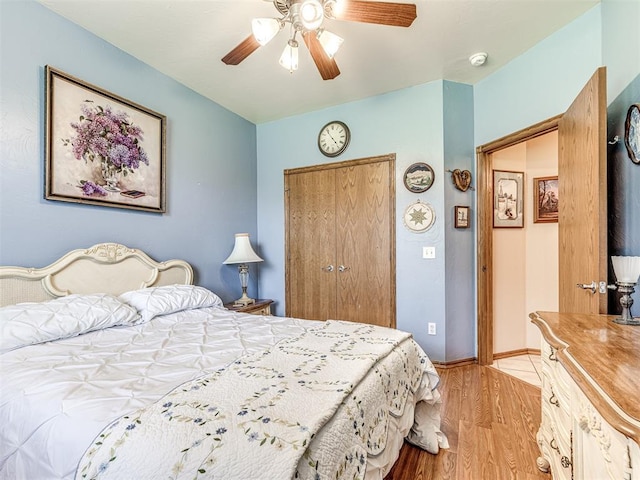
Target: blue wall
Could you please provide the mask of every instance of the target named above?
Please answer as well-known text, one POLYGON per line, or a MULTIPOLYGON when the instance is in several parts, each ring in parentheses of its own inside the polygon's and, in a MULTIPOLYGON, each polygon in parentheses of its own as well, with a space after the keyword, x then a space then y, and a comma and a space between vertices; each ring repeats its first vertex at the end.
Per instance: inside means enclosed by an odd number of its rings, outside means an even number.
MULTIPOLYGON (((629 106, 635 103, 640 104, 640 74, 609 106, 607 111, 608 121, 608 129, 607 138, 611 141, 608 145, 608 167, 609 251, 609 255, 640 256, 640 166, 633 163, 630 159, 623 141, 625 120, 629 106), (616 136, 620 139, 617 143, 613 143, 616 136)), ((621 310, 618 292, 611 292, 609 302, 609 312, 619 314, 621 310)), ((640 286, 633 295, 634 303, 631 313, 635 316, 640 316, 640 286)), ((616 279, 610 263, 609 282, 613 283, 616 279)))
POLYGON ((446 251, 445 255, 446 303, 445 357, 447 361, 472 358, 476 356, 476 309, 475 286, 477 277, 475 255, 476 233, 476 181, 475 156, 473 140, 473 91, 469 86, 450 82, 444 82, 445 93, 443 109, 444 127, 444 156, 445 170, 470 170, 473 179, 471 188, 464 193, 453 187, 450 172, 444 172, 446 213, 445 220, 446 251), (470 206, 470 229, 454 229, 455 205, 470 206))
MULTIPOLYGON (((193 265, 199 282, 219 293, 225 301, 240 297, 240 290, 236 267, 221 265, 232 249, 236 232, 247 231, 256 239, 256 148, 255 125, 224 109, 33 1, 1 2, 0 6, 1 36, 0 109, 2 113, 0 156, 0 265, 45 266, 71 249, 88 247, 100 242, 111 241, 142 249, 158 260, 183 257, 193 265), (47 64, 167 116, 167 213, 164 215, 43 200, 44 170, 44 68, 47 64)), ((256 293, 257 282, 253 280, 248 293, 256 293)))
MULTIPOLYGON (((607 137, 610 142, 617 136, 622 140, 624 133, 624 124, 629 106, 633 103, 640 103, 640 27, 640 2, 632 0, 622 1, 606 0, 603 4, 603 57, 608 69, 607 88, 610 103, 607 112, 608 120, 607 137)), ((640 165, 636 165, 631 162, 622 141, 608 145, 609 241, 609 255, 640 256, 640 165)), ((611 314, 620 312, 619 294, 612 292, 609 298, 609 310, 611 314)), ((640 316, 640 288, 636 288, 632 310, 634 316, 640 316)), ((609 282, 616 280, 610 264, 609 282)))
POLYGON ((602 63, 600 6, 596 6, 574 21, 538 44, 490 76, 474 85, 475 145, 482 145, 562 113, 566 110, 588 80, 602 63))
POLYGON ((452 308, 463 327, 455 331, 461 354, 470 357, 474 356, 473 252, 473 230, 453 232, 452 218, 454 201, 471 206, 473 192, 449 198, 444 195, 454 189, 447 168, 472 168, 473 158, 472 90, 470 86, 438 81, 327 109, 264 124, 258 125, 258 230, 266 261, 261 269, 260 286, 261 295, 279 300, 277 314, 284 314, 284 214, 283 169, 354 159, 392 153, 396 153, 396 247, 397 327, 411 332, 435 360, 445 360, 448 308, 452 308), (317 147, 317 135, 323 125, 334 118, 349 124, 352 135, 351 144, 341 157, 329 160, 320 153, 317 147), (412 233, 403 226, 402 217, 405 208, 418 199, 432 204, 436 212, 436 223, 429 231, 419 234, 412 233), (433 167, 436 177, 433 186, 423 194, 411 193, 403 187, 403 177, 405 169, 414 162, 425 162, 433 167), (466 280, 461 289, 468 288, 458 299, 457 305, 447 305, 447 280, 443 274, 450 252, 457 252, 459 247, 460 273, 466 280), (447 142, 448 152, 445 156, 445 104, 451 107, 450 117, 460 123, 455 131, 463 135, 447 142), (436 246, 436 259, 422 259, 422 246, 436 246), (438 336, 427 336, 427 322, 436 322, 438 336))

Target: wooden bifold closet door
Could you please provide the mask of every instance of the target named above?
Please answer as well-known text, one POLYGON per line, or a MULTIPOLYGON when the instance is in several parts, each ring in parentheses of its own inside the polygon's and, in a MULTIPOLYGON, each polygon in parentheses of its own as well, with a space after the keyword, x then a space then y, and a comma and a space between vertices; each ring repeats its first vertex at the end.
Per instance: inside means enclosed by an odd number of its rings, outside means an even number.
POLYGON ((355 321, 395 328, 395 154, 295 169, 285 170, 286 288, 286 316, 319 320, 334 319, 355 321))

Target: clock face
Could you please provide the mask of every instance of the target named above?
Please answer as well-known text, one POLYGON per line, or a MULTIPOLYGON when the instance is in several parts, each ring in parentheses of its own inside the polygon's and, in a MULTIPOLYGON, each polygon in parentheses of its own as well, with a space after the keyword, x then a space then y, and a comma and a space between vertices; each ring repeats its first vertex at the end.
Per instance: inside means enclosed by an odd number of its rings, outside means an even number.
POLYGON ((345 123, 338 121, 332 121, 322 128, 318 136, 318 147, 323 154, 329 157, 334 157, 339 155, 346 150, 350 140, 350 131, 345 123))
POLYGON ((624 142, 628 152, 629 156, 634 163, 640 164, 640 104, 634 104, 629 108, 626 119, 625 126, 624 142))
POLYGON ((431 205, 418 201, 408 206, 405 211, 403 218, 405 226, 411 231, 415 233, 419 233, 427 231, 435 223, 435 211, 431 205))

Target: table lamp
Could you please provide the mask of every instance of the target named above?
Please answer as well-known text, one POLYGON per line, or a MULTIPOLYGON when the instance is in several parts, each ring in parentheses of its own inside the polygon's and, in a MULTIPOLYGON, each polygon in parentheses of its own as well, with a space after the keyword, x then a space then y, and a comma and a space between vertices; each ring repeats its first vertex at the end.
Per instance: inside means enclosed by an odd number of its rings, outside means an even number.
POLYGON ((640 325, 640 317, 634 318, 631 313, 631 307, 634 301, 631 295, 635 292, 634 287, 637 283, 640 276, 640 256, 611 256, 616 281, 617 290, 622 294, 620 301, 622 308, 621 317, 613 319, 615 323, 627 325, 640 325))
POLYGON ((235 244, 233 250, 228 258, 222 264, 238 264, 239 274, 242 290, 242 296, 234 302, 234 306, 244 306, 255 303, 255 299, 247 297, 247 289, 249 273, 249 263, 260 262, 264 260, 258 256, 253 249, 250 242, 248 233, 239 233, 235 235, 235 244))

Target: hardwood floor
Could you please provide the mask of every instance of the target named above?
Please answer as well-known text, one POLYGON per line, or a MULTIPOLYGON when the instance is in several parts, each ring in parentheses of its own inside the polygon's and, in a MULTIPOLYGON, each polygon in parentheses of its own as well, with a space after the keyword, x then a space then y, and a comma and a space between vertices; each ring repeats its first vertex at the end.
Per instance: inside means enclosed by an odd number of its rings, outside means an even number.
POLYGON ((470 365, 440 370, 441 382, 439 387, 443 400, 442 430, 448 437, 450 448, 433 455, 406 443, 403 447, 398 462, 384 480, 491 480, 514 479, 518 480, 551 479, 550 475, 540 472, 536 466, 536 459, 539 452, 535 437, 540 421, 540 389, 490 367, 470 365))

